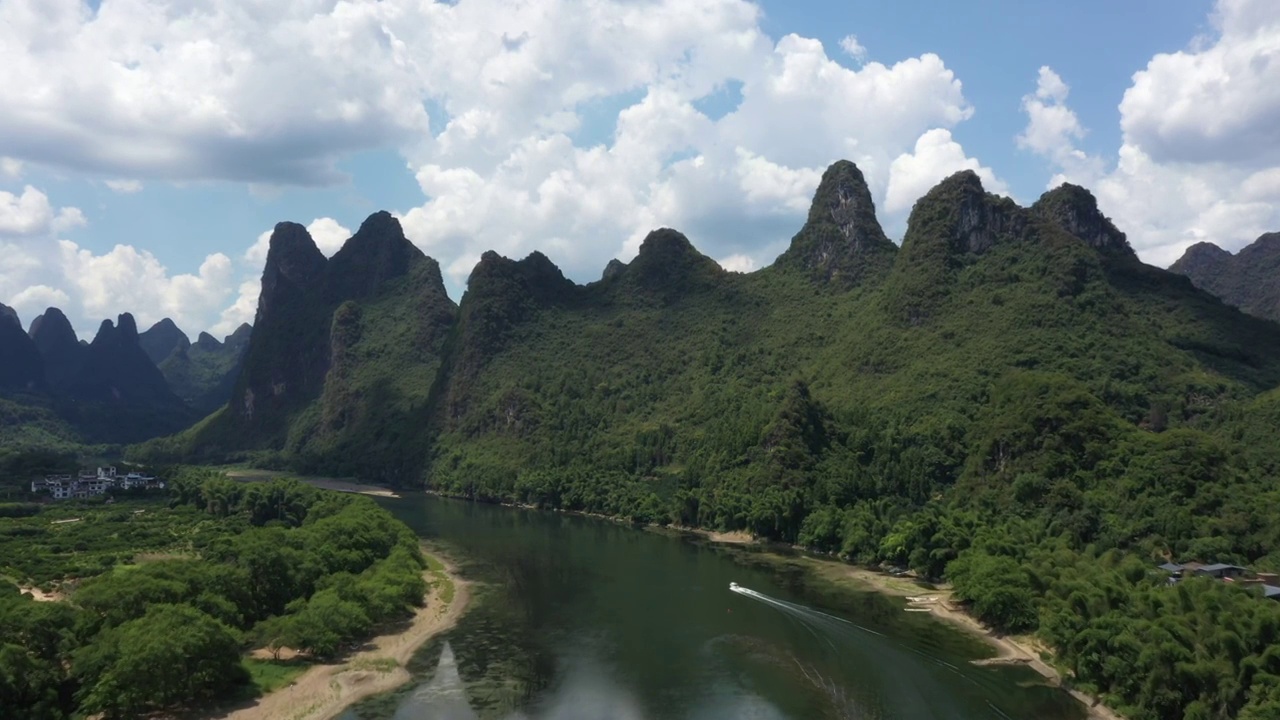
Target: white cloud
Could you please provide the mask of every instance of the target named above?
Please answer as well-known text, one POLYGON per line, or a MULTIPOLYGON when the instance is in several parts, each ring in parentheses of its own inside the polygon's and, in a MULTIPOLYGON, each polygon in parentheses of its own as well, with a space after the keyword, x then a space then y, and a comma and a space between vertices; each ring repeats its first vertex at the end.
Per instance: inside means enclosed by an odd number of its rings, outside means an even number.
POLYGON ((1153 57, 1145 69, 1135 74, 1120 106, 1125 142, 1142 148, 1157 163, 1196 163, 1217 162, 1257 166, 1280 164, 1280 6, 1272 0, 1220 0, 1212 19, 1218 34, 1201 47, 1153 57))
POLYGON ((36 235, 52 231, 62 231, 85 224, 84 216, 79 209, 72 207, 56 209, 50 204, 46 195, 31 185, 27 185, 21 195, 0 191, 0 235, 17 236, 36 235))
POLYGON ((1111 216, 1143 260, 1163 267, 1177 259, 1192 244, 1206 240, 1235 251, 1265 232, 1280 229, 1280 5, 1252 0, 1222 0, 1214 13, 1216 36, 1198 39, 1189 50, 1155 56, 1134 78, 1120 105, 1123 142, 1114 160, 1086 154, 1074 144, 1085 132, 1065 103, 1068 88, 1050 69, 1042 69, 1036 95, 1023 103, 1029 118, 1027 130, 1017 139, 1021 145, 1050 159, 1057 170, 1049 187, 1068 181, 1093 188, 1103 212, 1111 216))
POLYGON ((139 180, 119 179, 114 179, 105 181, 106 186, 113 191, 122 194, 133 194, 143 190, 143 185, 139 180))
POLYGON ((260 289, 260 281, 256 278, 241 281, 235 301, 229 306, 222 310, 217 321, 209 330, 212 335, 225 337, 241 325, 246 323, 250 324, 254 323, 260 289))
POLYGON ((309 233, 323 254, 331 256, 340 249, 345 242, 352 236, 352 232, 332 218, 322 217, 314 220, 306 226, 309 233))
POLYGON ((45 285, 33 285, 23 289, 9 299, 8 304, 18 310, 20 314, 28 324, 33 319, 49 307, 68 308, 71 304, 71 298, 65 291, 45 285))
POLYGON ((892 161, 884 206, 889 215, 901 213, 911 208, 915 201, 940 181, 952 174, 964 170, 973 170, 979 175, 987 192, 1006 195, 1010 194, 1007 185, 997 177, 990 168, 982 166, 978 160, 966 156, 961 145, 954 140, 947 129, 934 129, 922 135, 917 141, 912 152, 901 154, 892 161))
POLYGON ((720 266, 727 271, 743 273, 748 273, 753 271, 758 268, 755 260, 749 256, 741 254, 736 254, 717 261, 720 266))
MULTIPOLYGON (((829 57, 819 41, 790 35, 770 44, 760 33, 755 14, 725 16, 723 25, 677 38, 653 61, 669 74, 648 79, 644 93, 620 112, 609 144, 579 147, 569 135, 528 125, 499 132, 486 109, 451 102, 452 120, 423 154, 415 174, 428 202, 402 213, 407 235, 440 261, 455 288, 462 283, 484 249, 516 257, 540 248, 575 278, 594 278, 611 257, 630 259, 650 229, 665 225, 684 230, 701 250, 715 257, 747 256, 770 262, 801 224, 823 169, 837 158, 853 159, 862 168, 874 193, 882 199, 893 158, 912 149, 923 133, 959 123, 973 114, 954 75, 936 55, 926 55, 890 65, 872 62, 852 71, 829 57), (727 82, 741 83, 738 107, 715 119, 697 110, 694 102, 727 82)), ((657 13, 679 14, 688 6, 657 3, 657 13)))
POLYGON ((0 176, 12 179, 16 179, 22 176, 23 169, 23 162, 9 157, 0 157, 0 176))
POLYGON ((840 44, 841 49, 850 57, 860 61, 865 59, 868 52, 866 47, 862 45, 855 35, 851 34, 841 39, 840 44))
POLYGON ((1070 89, 1049 66, 1040 67, 1036 93, 1023 97, 1022 108, 1029 118, 1027 129, 1017 137, 1018 146, 1054 158, 1059 156, 1064 148, 1070 149, 1074 141, 1083 138, 1084 132, 1075 113, 1064 104, 1070 89))
POLYGON ((217 253, 207 256, 195 274, 171 274, 152 253, 126 245, 117 245, 109 252, 98 255, 67 240, 58 240, 57 244, 63 287, 74 292, 78 306, 74 309, 87 318, 109 317, 124 312, 131 312, 143 328, 165 317, 171 317, 180 327, 201 328, 204 319, 224 306, 232 284, 232 262, 225 254, 217 253))
MULTIPOLYGON (((281 186, 337 182, 336 159, 361 148, 394 147, 402 154, 426 197, 418 206, 399 208, 408 236, 440 261, 455 291, 487 248, 517 257, 541 248, 575 278, 595 278, 610 257, 629 259, 651 228, 667 225, 683 230, 711 257, 745 257, 768 263, 800 225, 823 168, 841 157, 857 162, 882 206, 897 162, 893 209, 904 213, 923 178, 946 168, 977 166, 945 131, 973 115, 958 79, 936 54, 845 67, 817 40, 789 34, 775 40, 762 31, 762 9, 747 0, 495 0, 263 3, 252 0, 110 0, 91 13, 77 0, 0 0, 0 57, 10 81, 0 85, 0 155, 131 181, 244 180, 254 193, 278 193, 281 186), (732 97, 734 106, 703 113, 707 98, 732 97), (599 107, 621 108, 601 120, 599 107)), ((865 49, 852 34, 832 50, 865 60, 865 49)), ((312 230, 324 249, 340 243, 336 226, 312 230)), ((231 314, 243 317, 250 303, 230 289, 231 314)), ((245 256, 260 268, 266 245, 260 240, 245 256)))
POLYGON ((229 301, 233 287, 231 260, 220 252, 207 256, 195 273, 172 273, 150 252, 121 244, 100 255, 58 235, 68 228, 85 224, 85 216, 76 208, 55 209, 43 192, 29 185, 19 197, 0 193, 0 230, 10 238, 0 243, 0 300, 18 309, 29 320, 51 305, 65 311, 81 335, 94 332, 101 320, 127 311, 133 314, 143 328, 167 316, 189 331, 203 329, 229 301))

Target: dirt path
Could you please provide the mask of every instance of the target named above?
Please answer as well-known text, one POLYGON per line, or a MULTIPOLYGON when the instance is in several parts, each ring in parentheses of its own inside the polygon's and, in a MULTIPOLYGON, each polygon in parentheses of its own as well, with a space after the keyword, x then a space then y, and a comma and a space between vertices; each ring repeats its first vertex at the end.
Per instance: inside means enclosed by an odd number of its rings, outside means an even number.
POLYGON ((34 587, 20 586, 19 589, 21 593, 30 594, 35 601, 40 602, 56 602, 65 600, 65 595, 58 591, 49 592, 45 592, 38 588, 34 587))
POLYGON ((949 588, 926 589, 919 586, 910 578, 893 576, 865 569, 845 566, 843 570, 846 576, 877 591, 908 598, 908 609, 915 611, 927 611, 934 616, 958 626, 973 634, 980 636, 997 650, 997 657, 973 662, 977 665, 1015 664, 1029 667, 1044 677, 1054 686, 1062 688, 1087 707, 1091 720, 1125 720, 1118 713, 1102 704, 1099 699, 1066 686, 1060 672, 1040 658, 1041 648, 1029 637, 1019 637, 998 634, 980 623, 953 599, 949 588))
POLYGON ((406 665, 416 650, 432 637, 453 627, 466 609, 470 596, 470 584, 457 576, 455 568, 446 562, 443 570, 428 573, 431 586, 427 599, 427 606, 418 612, 407 629, 399 633, 375 637, 361 650, 340 663, 313 666, 291 684, 256 700, 253 705, 211 717, 226 720, 329 720, 357 701, 374 694, 388 691, 411 680, 406 665))
POLYGON ((312 486, 322 489, 384 497, 401 497, 393 491, 384 487, 358 483, 348 480, 328 477, 295 475, 290 473, 251 469, 227 470, 225 474, 230 479, 242 482, 265 482, 276 478, 287 479, 294 479, 312 486))

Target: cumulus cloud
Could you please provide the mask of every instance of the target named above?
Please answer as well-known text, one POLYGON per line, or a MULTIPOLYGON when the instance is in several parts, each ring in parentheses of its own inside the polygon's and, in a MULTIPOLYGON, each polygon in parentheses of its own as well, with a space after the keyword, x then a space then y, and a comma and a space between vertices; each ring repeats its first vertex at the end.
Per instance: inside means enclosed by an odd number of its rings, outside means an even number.
POLYGON ((1042 68, 1036 93, 1023 102, 1029 123, 1018 144, 1048 158, 1057 169, 1049 187, 1068 181, 1093 188, 1103 211, 1113 217, 1144 261, 1167 266, 1195 242, 1209 241, 1234 251, 1265 232, 1280 229, 1280 6, 1264 0, 1221 0, 1214 13, 1215 36, 1198 39, 1188 50, 1155 56, 1134 78, 1120 105, 1122 144, 1114 159, 1085 154, 1075 144, 1085 133, 1066 103, 1067 85, 1048 68, 1042 68))
POLYGON ((54 208, 43 192, 29 185, 19 197, 0 193, 0 258, 0 301, 17 308, 26 322, 53 305, 65 311, 81 334, 92 333, 102 319, 126 312, 132 313, 143 327, 168 316, 190 330, 203 329, 226 305, 234 289, 232 262, 224 253, 208 255, 195 273, 172 273, 152 253, 127 245, 118 245, 102 255, 59 236, 69 228, 86 224, 85 216, 76 208, 54 208))
MULTIPOLYGON (((676 226, 712 257, 748 257, 757 267, 772 261, 800 225, 823 168, 840 158, 859 163, 880 206, 893 183, 892 212, 904 213, 929 178, 959 167, 982 168, 945 132, 973 115, 960 82, 937 54, 873 63, 854 34, 835 47, 793 34, 774 39, 762 30, 762 8, 745 0, 494 0, 265 3, 248 0, 109 0, 92 12, 78 0, 5 0, 0 3, 0 57, 11 81, 0 85, 0 156, 128 181, 112 188, 122 192, 148 180, 234 180, 258 189, 339 182, 336 160, 360 149, 390 147, 399 150, 425 196, 417 206, 397 208, 410 238, 440 261, 455 292, 485 249, 518 257, 540 248, 577 279, 596 277, 609 258, 629 259, 651 228, 676 226)), ((232 290, 228 323, 246 315, 250 295, 232 290)), ((261 263, 266 245, 257 242, 239 262, 261 263)), ((312 231, 325 249, 328 229, 312 231)))
MULTIPOLYGON (((649 77, 645 92, 620 112, 609 142, 583 147, 570 134, 530 126, 515 134, 492 133, 481 109, 452 104, 457 113, 436 139, 435 148, 417 168, 416 177, 428 201, 402 213, 408 236, 438 258, 456 284, 466 277, 484 249, 517 256, 539 247, 576 278, 594 277, 609 258, 630 259, 649 230, 665 225, 685 230, 699 248, 715 257, 750 256, 760 265, 770 263, 800 225, 824 168, 843 157, 859 163, 876 195, 883 197, 893 159, 913 148, 923 133, 962 122, 972 114, 958 81, 938 56, 926 55, 889 65, 873 62, 854 70, 829 57, 820 42, 791 34, 771 43, 760 32, 755 14, 725 16, 721 25, 671 44, 663 61, 671 68, 667 77, 649 77), (732 81, 742 96, 737 106, 716 118, 697 110, 698 101, 732 81)), ((565 105, 554 109, 574 113, 576 106, 565 105)))
POLYGON ((67 308, 71 303, 71 298, 65 291, 45 285, 33 285, 23 289, 9 299, 10 306, 28 313, 24 316, 24 320, 28 322, 45 309, 50 307, 67 308))
POLYGON ((205 259, 195 274, 186 273, 172 274, 152 253, 126 245, 117 245, 109 252, 99 255, 68 240, 58 240, 58 247, 65 287, 75 291, 79 311, 87 318, 107 317, 126 311, 131 312, 144 327, 165 317, 172 317, 180 326, 186 322, 188 327, 221 308, 225 304, 232 279, 232 262, 225 254, 215 253, 205 259))
POLYGON ((78 208, 68 207, 55 209, 50 203, 47 196, 33 186, 27 185, 21 195, 0 191, 0 236, 15 236, 38 235, 51 231, 60 232, 85 224, 84 216, 78 208))
POLYGON ((258 278, 244 279, 239 285, 235 301, 220 312, 217 322, 210 328, 210 332, 216 336, 226 336, 243 324, 252 324, 255 318, 258 300, 260 293, 260 282, 258 278))
POLYGON ((1280 44, 1280 6, 1270 0, 1220 0, 1212 17, 1217 36, 1198 46, 1175 53, 1155 55, 1145 69, 1136 74, 1120 105, 1125 141, 1140 148, 1157 163, 1228 163, 1256 167, 1280 164, 1280 44))
POLYGON ((967 156, 960 144, 955 141, 947 129, 934 129, 921 135, 911 152, 902 154, 894 159, 890 167, 889 181, 885 199, 885 210, 891 215, 900 213, 911 208, 915 201, 941 180, 954 173, 963 170, 972 170, 976 172, 988 192, 1006 195, 1010 193, 1007 185, 989 168, 981 165, 978 160, 967 156))

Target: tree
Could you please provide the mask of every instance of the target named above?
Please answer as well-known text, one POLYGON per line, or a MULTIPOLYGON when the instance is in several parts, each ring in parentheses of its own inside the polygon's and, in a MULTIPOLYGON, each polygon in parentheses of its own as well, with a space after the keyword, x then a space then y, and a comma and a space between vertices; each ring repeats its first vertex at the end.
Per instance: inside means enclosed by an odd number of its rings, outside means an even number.
POLYGON ((106 631, 99 641, 82 649, 74 658, 73 672, 83 683, 78 695, 81 712, 103 713, 110 718, 135 717, 146 712, 177 707, 212 699, 249 680, 248 675, 240 662, 239 639, 234 630, 195 608, 179 605, 155 605, 142 617, 106 631))

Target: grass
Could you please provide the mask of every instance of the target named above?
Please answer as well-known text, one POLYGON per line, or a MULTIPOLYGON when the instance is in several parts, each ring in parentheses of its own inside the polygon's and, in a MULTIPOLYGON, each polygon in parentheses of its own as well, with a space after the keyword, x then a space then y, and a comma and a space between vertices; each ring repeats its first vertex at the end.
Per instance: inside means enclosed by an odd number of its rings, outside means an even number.
POLYGON ((259 694, 265 695, 290 684, 311 667, 313 663, 309 659, 297 658, 286 660, 279 660, 245 657, 241 662, 249 673, 254 686, 259 694))
POLYGON ((446 571, 443 562, 433 555, 424 553, 427 566, 432 578, 429 582, 429 586, 445 605, 452 604, 455 592, 454 584, 446 571))
POLYGON ((400 666, 399 662, 393 658, 380 657, 378 658, 362 658, 355 660, 347 665, 346 669, 353 671, 371 671, 383 674, 392 672, 400 666))

